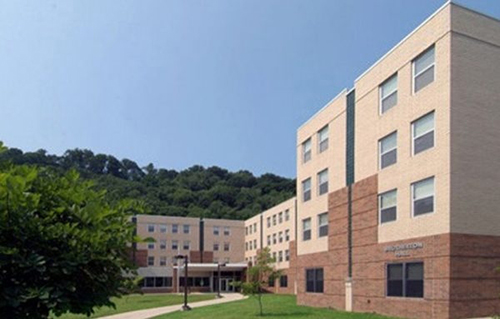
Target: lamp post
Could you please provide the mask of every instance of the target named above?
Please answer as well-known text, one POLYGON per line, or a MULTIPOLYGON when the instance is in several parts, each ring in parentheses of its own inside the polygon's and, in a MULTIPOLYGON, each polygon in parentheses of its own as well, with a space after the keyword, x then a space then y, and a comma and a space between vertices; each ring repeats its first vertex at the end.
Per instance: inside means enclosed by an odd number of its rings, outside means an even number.
POLYGON ((186 255, 179 255, 175 256, 175 259, 180 260, 180 259, 184 259, 184 305, 182 306, 182 310, 184 311, 191 310, 191 309, 188 305, 188 294, 187 296, 188 290, 188 256, 186 255))
POLYGON ((225 267, 226 265, 226 263, 220 264, 219 262, 217 266, 218 272, 218 291, 217 298, 222 298, 220 291, 221 287, 221 267, 225 267))

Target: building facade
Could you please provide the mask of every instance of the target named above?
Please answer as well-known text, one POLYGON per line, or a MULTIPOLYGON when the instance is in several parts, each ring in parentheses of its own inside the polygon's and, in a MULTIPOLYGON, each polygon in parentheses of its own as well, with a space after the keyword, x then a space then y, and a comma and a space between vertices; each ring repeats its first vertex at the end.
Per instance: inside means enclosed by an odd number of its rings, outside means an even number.
POLYGON ((353 89, 342 92, 299 129, 297 136, 297 227, 296 250, 290 265, 296 272, 298 304, 415 318, 473 318, 500 313, 500 274, 494 270, 500 265, 500 214, 495 186, 500 180, 500 130, 496 127, 500 116, 500 21, 452 3, 447 3, 356 80, 353 89))

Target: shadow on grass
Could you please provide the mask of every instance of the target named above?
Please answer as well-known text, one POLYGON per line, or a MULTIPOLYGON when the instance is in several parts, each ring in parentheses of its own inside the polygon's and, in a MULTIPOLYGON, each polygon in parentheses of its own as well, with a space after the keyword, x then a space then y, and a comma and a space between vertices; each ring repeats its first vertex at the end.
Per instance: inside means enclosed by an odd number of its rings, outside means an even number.
POLYGON ((257 317, 289 317, 302 316, 306 317, 310 315, 310 313, 304 312, 285 312, 287 313, 281 312, 277 313, 271 312, 266 312, 261 316, 257 313, 254 315, 257 317))

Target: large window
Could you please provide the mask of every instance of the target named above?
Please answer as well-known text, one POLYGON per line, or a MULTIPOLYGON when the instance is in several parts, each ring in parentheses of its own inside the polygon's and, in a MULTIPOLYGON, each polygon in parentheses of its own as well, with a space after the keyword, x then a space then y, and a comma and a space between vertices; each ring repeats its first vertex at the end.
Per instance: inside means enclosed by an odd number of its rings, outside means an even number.
POLYGON ((397 190, 392 190, 379 195, 379 212, 380 224, 396 220, 397 218, 397 190))
POLYGON ((183 249, 186 250, 190 250, 190 241, 184 241, 183 244, 183 249))
POLYGON ((309 201, 311 198, 311 178, 305 179, 307 180, 302 181, 302 185, 303 199, 304 202, 309 201))
POLYGON ((424 214, 433 213, 434 211, 434 177, 432 177, 413 183, 411 187, 412 193, 412 210, 413 216, 419 216, 424 214))
POLYGON ((328 213, 323 213, 318 215, 318 237, 323 237, 328 235, 328 213))
POLYGON ((416 93, 423 88, 434 81, 435 73, 435 47, 433 46, 427 50, 417 57, 413 62, 413 87, 414 93, 416 93))
POLYGON ((273 239, 273 243, 274 245, 277 244, 277 234, 275 233, 272 235, 273 239))
POLYGON ((396 163, 397 161, 397 132, 394 132, 389 135, 379 140, 379 163, 380 169, 387 167, 396 163))
POLYGON ((218 236, 220 231, 219 228, 219 226, 213 226, 213 235, 214 235, 218 236))
POLYGON ((146 288, 161 287, 172 287, 172 277, 145 277, 142 283, 142 286, 146 288))
POLYGON ((226 242, 224 244, 224 251, 229 251, 230 249, 230 243, 226 242))
POLYGON ((185 234, 189 234, 190 232, 190 225, 183 225, 183 233, 185 234))
POLYGON ((281 230, 278 235, 278 239, 279 243, 282 243, 283 241, 283 233, 281 230))
POLYGON ((285 231, 285 240, 287 243, 290 239, 290 231, 291 230, 287 229, 285 231))
POLYGON ((148 266, 154 266, 155 262, 155 260, 154 256, 148 256, 147 262, 148 266))
POLYGON ((379 90, 380 98, 380 114, 384 113, 393 107, 397 104, 397 96, 398 78, 397 73, 388 79, 381 85, 379 90))
POLYGON ((173 224, 172 227, 172 233, 178 233, 178 224, 173 224))
POLYGON ((275 226, 277 224, 277 220, 276 215, 273 215, 272 218, 273 222, 273 226, 275 226))
POLYGON ((285 221, 289 221, 290 217, 290 214, 288 209, 286 210, 285 211, 285 221))
MULTIPOLYGON (((219 251, 219 243, 213 243, 213 251, 219 251)), ((248 245, 248 242, 247 243, 248 245)))
POLYGON ((317 268, 313 269, 306 269, 306 292, 321 293, 323 293, 323 268, 317 268))
POLYGON ((177 240, 173 240, 172 243, 172 250, 178 250, 178 242, 177 240))
POLYGON ((311 149, 312 143, 310 137, 309 139, 305 141, 302 145, 302 158, 304 164, 310 160, 311 160, 311 149))
POLYGON ((153 224, 149 224, 148 227, 148 232, 151 232, 149 233, 155 232, 155 225, 153 224))
POLYGON ((328 149, 329 137, 328 138, 329 129, 328 125, 324 127, 318 132, 318 145, 319 153, 320 153, 328 149))
MULTIPOLYGON (((224 226, 224 234, 225 236, 229 236, 230 234, 230 227, 228 226, 224 226)), ((255 226, 254 229, 255 231, 255 226)), ((251 229, 251 226, 250 227, 251 229)))
POLYGON ((267 235, 267 246, 270 246, 271 244, 271 236, 269 235, 267 235))
POLYGON ((285 250, 285 261, 289 261, 290 259, 290 252, 287 248, 287 250, 285 250))
POLYGON ((327 193, 328 193, 328 169, 324 169, 323 171, 319 172, 317 177, 318 181, 318 194, 321 195, 327 193))
POLYGON ((281 224, 283 221, 283 212, 280 212, 278 215, 278 222, 281 224))
POLYGON ((160 227, 160 233, 166 233, 167 231, 167 225, 163 224, 162 224, 158 227, 160 227))
POLYGON ((311 218, 307 218, 302 221, 303 237, 303 241, 306 241, 311 239, 311 218))
POLYGON ((279 251, 278 254, 278 262, 283 262, 283 251, 279 251))
POLYGON ((417 154, 433 147, 434 145, 434 112, 432 112, 418 119, 412 123, 412 139, 413 155, 417 154))
POLYGON ((167 243, 166 240, 160 240, 160 249, 162 250, 166 250, 167 243))
POLYGON ((288 287, 288 277, 285 275, 281 275, 280 278, 280 287, 283 288, 288 287))
POLYGON ((148 249, 150 250, 154 250, 155 248, 155 243, 153 242, 149 242, 148 245, 148 249))
POLYGON ((160 256, 160 266, 166 266, 167 262, 167 258, 166 256, 162 256, 161 258, 160 256))
POLYGON ((404 297, 423 298, 424 294, 424 266, 422 262, 415 262, 411 263, 405 263, 387 264, 387 296, 396 297, 404 297))
POLYGON ((270 228, 271 226, 271 217, 267 217, 267 228, 270 228))

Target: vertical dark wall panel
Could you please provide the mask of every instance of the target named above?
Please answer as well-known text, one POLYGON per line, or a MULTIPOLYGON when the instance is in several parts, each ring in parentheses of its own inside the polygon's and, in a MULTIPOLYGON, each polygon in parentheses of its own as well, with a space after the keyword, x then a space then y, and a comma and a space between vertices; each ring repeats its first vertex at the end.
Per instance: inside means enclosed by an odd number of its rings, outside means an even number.
POLYGON ((347 121, 346 126, 346 185, 350 185, 354 183, 355 178, 354 173, 355 157, 354 159, 355 136, 355 132, 354 128, 355 124, 355 91, 354 89, 346 96, 346 117, 347 121))

